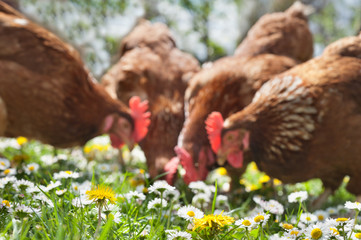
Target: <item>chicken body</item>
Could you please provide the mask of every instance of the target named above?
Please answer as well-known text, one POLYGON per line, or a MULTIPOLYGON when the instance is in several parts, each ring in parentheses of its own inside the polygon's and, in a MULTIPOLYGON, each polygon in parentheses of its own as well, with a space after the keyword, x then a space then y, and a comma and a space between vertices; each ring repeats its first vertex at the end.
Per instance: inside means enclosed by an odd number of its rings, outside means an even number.
MULTIPOLYGON (((176 150, 186 171, 184 178, 185 182, 204 180, 208 173, 208 169, 214 166, 215 158, 208 140, 204 122, 209 114, 213 111, 220 111, 225 117, 248 105, 259 88, 274 75, 281 73, 291 68, 300 62, 310 58, 313 51, 312 36, 309 30, 306 19, 303 13, 304 5, 295 5, 283 13, 275 13, 266 15, 259 20, 252 28, 245 39, 236 50, 235 56, 223 58, 213 63, 210 67, 206 67, 194 76, 186 92, 187 112, 187 117, 182 130, 176 150), (287 46, 288 41, 292 43, 292 48, 287 46), (282 48, 285 43, 287 47, 282 48)), ((239 178, 240 172, 235 172, 232 177, 239 178)), ((229 168, 230 173, 235 169, 229 168)))
POLYGON ((256 94, 251 104, 241 111, 232 115, 223 123, 222 138, 222 143, 218 151, 220 158, 228 158, 235 155, 240 156, 249 150, 259 167, 269 175, 280 179, 286 183, 293 183, 307 180, 313 178, 320 178, 326 187, 336 190, 345 175, 349 175, 351 179, 347 186, 348 190, 355 194, 361 194, 361 189, 359 189, 361 160, 361 142, 360 138, 361 126, 361 54, 361 34, 357 37, 351 37, 339 40, 326 48, 322 56, 308 61, 289 70, 266 83, 256 94))
POLYGON ((134 125, 134 120, 128 107, 123 104, 112 99, 100 85, 96 84, 89 73, 84 67, 77 52, 71 47, 64 43, 51 33, 33 23, 4 3, 0 2, 0 125, 0 134, 7 137, 23 136, 39 140, 57 147, 70 147, 85 144, 89 139, 104 133, 114 134, 118 139, 118 143, 125 142, 129 143, 133 141, 132 136, 134 125))
POLYGON ((149 127, 149 131, 145 139, 139 143, 145 154, 150 175, 153 178, 162 173, 169 171, 173 173, 166 176, 167 182, 172 183, 176 172, 177 162, 173 148, 177 143, 178 136, 184 121, 184 93, 190 77, 199 70, 199 65, 196 59, 190 55, 177 49, 168 29, 165 25, 159 23, 151 24, 147 21, 143 21, 122 41, 122 56, 117 64, 112 67, 102 79, 103 84, 113 97, 125 102, 132 96, 137 95, 149 101, 149 109, 151 113, 151 123, 149 127))

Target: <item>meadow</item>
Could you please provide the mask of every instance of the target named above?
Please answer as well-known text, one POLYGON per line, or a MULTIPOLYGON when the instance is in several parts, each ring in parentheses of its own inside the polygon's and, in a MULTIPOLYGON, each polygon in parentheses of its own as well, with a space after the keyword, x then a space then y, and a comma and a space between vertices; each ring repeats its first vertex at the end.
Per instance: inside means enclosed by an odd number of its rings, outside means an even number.
POLYGON ((108 137, 98 137, 82 148, 66 149, 59 149, 20 137, 16 139, 0 138, 0 239, 194 239, 320 239, 361 239, 361 227, 357 220, 361 205, 354 196, 346 192, 347 176, 339 189, 324 203, 321 209, 311 209, 312 201, 323 192, 321 180, 314 179, 307 182, 291 185, 272 178, 259 171, 253 162, 249 165, 245 174, 239 178, 243 188, 230 190, 230 180, 224 168, 215 169, 205 182, 193 182, 187 187, 182 180, 182 171, 179 167, 178 179, 174 187, 159 179, 149 179, 143 153, 137 148, 131 154, 126 148, 122 149, 123 157, 119 162, 119 152, 110 146, 108 137))

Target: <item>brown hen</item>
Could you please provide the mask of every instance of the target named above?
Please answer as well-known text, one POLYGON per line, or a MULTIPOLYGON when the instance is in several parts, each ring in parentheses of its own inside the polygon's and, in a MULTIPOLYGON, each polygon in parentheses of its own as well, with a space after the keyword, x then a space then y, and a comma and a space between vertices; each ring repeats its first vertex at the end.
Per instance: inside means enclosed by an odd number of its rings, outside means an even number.
POLYGON ((265 83, 256 94, 251 104, 242 110, 230 116, 223 122, 219 113, 214 113, 207 119, 207 130, 211 134, 210 139, 218 155, 220 160, 225 159, 233 166, 242 167, 243 154, 250 152, 259 167, 269 175, 280 179, 286 183, 293 183, 307 180, 313 178, 321 178, 326 188, 336 189, 346 174, 351 177, 347 187, 349 191, 355 194, 361 194, 360 182, 361 154, 361 61, 361 34, 357 37, 350 37, 339 40, 326 48, 322 56, 301 64, 265 83))
MULTIPOLYGON (((268 80, 273 76, 287 70, 312 56, 313 48, 312 36, 307 25, 306 17, 303 13, 305 6, 297 3, 283 13, 276 13, 265 15, 253 26, 246 38, 240 45, 234 57, 226 57, 217 61, 209 67, 205 68, 194 76, 186 93, 186 100, 189 104, 186 108, 188 115, 179 138, 179 144, 176 150, 186 171, 184 178, 186 183, 198 180, 204 180, 208 173, 208 168, 214 167, 215 159, 208 141, 204 122, 209 114, 213 111, 220 111, 225 117, 250 104, 255 92, 268 80), (287 44, 283 49, 279 46, 291 41, 293 47, 289 49, 287 44)), ((235 172, 230 175, 235 178, 239 178, 240 172, 235 172)), ((228 168, 231 173, 235 168, 228 168)), ((240 181, 232 181, 235 183, 240 181)))
POLYGON ((117 64, 112 67, 102 79, 103 84, 114 98, 118 98, 122 101, 128 101, 130 97, 137 95, 149 101, 149 106, 151 114, 151 122, 147 136, 144 140, 139 143, 145 154, 150 175, 153 178, 165 172, 171 172, 166 176, 166 180, 171 184, 174 180, 178 163, 173 148, 177 143, 178 136, 184 121, 184 93, 190 77, 199 70, 199 65, 196 59, 176 48, 172 37, 169 30, 164 24, 158 23, 152 24, 147 21, 142 21, 122 42, 122 51, 123 55, 117 64))
POLYGON ((100 85, 96 83, 84 66, 78 54, 73 48, 59 40, 55 35, 33 23, 4 3, 0 2, 0 134, 7 137, 23 136, 39 140, 57 147, 70 147, 84 144, 88 140, 100 134, 109 133, 113 141, 113 145, 117 147, 125 143, 132 147, 135 142, 140 140, 146 134, 149 114, 144 113, 147 106, 136 99, 132 99, 131 110, 120 102, 113 100, 100 85))

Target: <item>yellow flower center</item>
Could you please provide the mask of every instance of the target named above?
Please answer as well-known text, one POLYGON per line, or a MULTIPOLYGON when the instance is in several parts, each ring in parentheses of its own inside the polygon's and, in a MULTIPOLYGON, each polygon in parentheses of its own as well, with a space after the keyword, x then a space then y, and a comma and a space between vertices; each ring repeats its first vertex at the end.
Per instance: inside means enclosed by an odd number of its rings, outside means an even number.
POLYGON ((72 171, 65 171, 65 173, 67 173, 69 175, 73 174, 72 173, 72 171))
POLYGON ((188 216, 193 217, 195 216, 195 213, 192 211, 188 211, 187 214, 188 216))
POLYGON ((78 191, 76 190, 78 190, 78 186, 74 186, 74 190, 78 191))
POLYGON ((219 167, 221 168, 218 168, 216 172, 220 175, 223 176, 227 175, 227 170, 223 167, 219 167))
POLYGON ((18 144, 21 145, 25 144, 28 140, 26 139, 28 138, 23 137, 19 137, 16 139, 18 144))
POLYGON ((348 218, 337 218, 336 221, 339 222, 344 222, 348 220, 348 218))
POLYGON ((248 220, 243 220, 242 223, 244 226, 250 226, 251 224, 252 223, 248 220))
POLYGON ((324 220, 324 216, 322 215, 318 215, 318 219, 319 221, 323 221, 324 220))
POLYGON ((8 207, 10 207, 10 202, 7 200, 3 200, 2 203, 3 204, 7 206, 8 207))
POLYGON ((145 170, 143 169, 139 169, 139 172, 142 174, 146 173, 145 172, 145 170))
POLYGON ((300 232, 296 230, 292 230, 290 233, 290 235, 295 235, 296 237, 299 233, 300 232))
POLYGON ((36 168, 34 166, 30 166, 29 165, 28 170, 32 171, 36 168))
POLYGON ((259 222, 263 220, 264 220, 264 216, 263 215, 259 215, 255 217, 254 220, 255 222, 259 222))
POLYGON ((7 175, 10 173, 10 169, 6 169, 5 171, 4 169, 4 174, 7 175))
POLYGON ((288 229, 288 230, 293 228, 293 225, 285 223, 284 225, 283 223, 283 228, 288 229))
POLYGON ((311 233, 311 237, 314 239, 319 239, 321 238, 323 234, 320 228, 316 228, 312 230, 311 233))
POLYGON ((144 192, 142 193, 146 193, 144 194, 148 193, 148 188, 144 187, 142 191, 144 192))
POLYGON ((339 231, 335 228, 330 227, 332 228, 329 229, 336 235, 339 235, 339 231))
POLYGON ((4 166, 5 166, 5 163, 4 162, 0 162, 1 165, 4 166))
POLYGON ((357 204, 355 205, 359 205, 361 203, 356 201, 355 203, 357 204))
POLYGON ((311 219, 308 215, 306 218, 307 221, 311 221, 311 219))
POLYGON ((357 239, 361 239, 361 233, 356 233, 355 236, 357 239))

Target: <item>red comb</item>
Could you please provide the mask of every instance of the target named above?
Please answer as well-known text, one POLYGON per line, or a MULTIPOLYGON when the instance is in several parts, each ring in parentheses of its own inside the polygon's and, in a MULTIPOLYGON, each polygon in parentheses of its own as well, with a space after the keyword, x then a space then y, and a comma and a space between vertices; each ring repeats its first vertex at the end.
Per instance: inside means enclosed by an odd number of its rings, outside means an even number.
POLYGON ((215 153, 217 153, 219 148, 220 148, 221 142, 221 131, 223 127, 223 119, 221 113, 217 112, 212 112, 208 117, 205 122, 206 126, 206 130, 208 135, 208 138, 210 142, 212 149, 215 153))
POLYGON ((143 139, 146 135, 148 131, 148 127, 150 123, 150 116, 151 116, 150 112, 147 112, 148 108, 148 101, 145 101, 147 100, 141 102, 140 98, 137 96, 133 96, 129 101, 129 106, 131 110, 131 115, 134 121, 134 128, 133 137, 136 142, 138 142, 143 139))
POLYGON ((164 167, 164 171, 169 173, 165 176, 165 178, 168 184, 173 185, 174 183, 177 172, 178 166, 180 161, 178 157, 173 157, 164 167))

